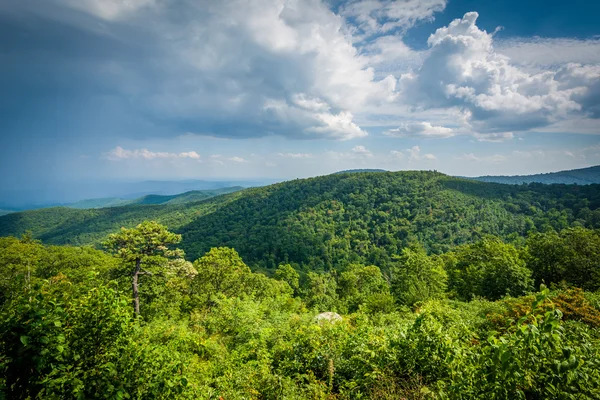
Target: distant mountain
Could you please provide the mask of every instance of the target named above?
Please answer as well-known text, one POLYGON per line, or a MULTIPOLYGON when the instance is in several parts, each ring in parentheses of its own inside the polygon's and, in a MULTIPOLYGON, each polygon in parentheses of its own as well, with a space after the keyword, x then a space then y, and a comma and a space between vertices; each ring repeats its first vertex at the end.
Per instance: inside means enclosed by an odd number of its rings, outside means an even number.
POLYGON ((70 208, 81 209, 90 209, 121 206, 129 204, 133 201, 114 197, 109 197, 105 198, 89 199, 82 200, 71 204, 65 205, 70 208))
POLYGON ((15 211, 9 210, 0 209, 0 216, 8 214, 13 212, 15 211))
POLYGON ((113 197, 83 200, 66 206, 70 208, 83 209, 92 209, 123 206, 128 205, 146 205, 177 204, 182 204, 206 199, 223 194, 230 193, 244 189, 241 185, 219 189, 207 190, 195 190, 173 195, 161 195, 153 194, 147 195, 134 199, 125 199, 113 197))
POLYGON ((574 184, 583 185, 596 184, 600 183, 600 166, 593 166, 593 167, 555 172, 530 175, 502 176, 484 176, 468 178, 484 182, 488 182, 508 184, 538 183, 549 184, 574 184))
POLYGON ((246 188, 263 186, 277 182, 272 179, 256 179, 252 180, 213 181, 203 180, 157 181, 126 182, 122 181, 104 181, 72 182, 61 184, 39 182, 35 188, 23 189, 11 187, 0 187, 0 210, 19 211, 53 207, 68 206, 75 204, 74 208, 91 208, 112 207, 118 205, 131 204, 123 200, 134 200, 147 195, 156 195, 169 196, 192 191, 198 191, 222 189, 238 186, 246 188))

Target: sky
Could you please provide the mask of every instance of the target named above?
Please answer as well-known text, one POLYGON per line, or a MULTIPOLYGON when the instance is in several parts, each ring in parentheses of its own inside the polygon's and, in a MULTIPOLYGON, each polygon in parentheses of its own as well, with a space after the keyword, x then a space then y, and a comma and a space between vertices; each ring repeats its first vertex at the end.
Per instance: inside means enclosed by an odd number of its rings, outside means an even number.
POLYGON ((83 182, 159 179, 289 179, 321 175, 352 168, 381 168, 392 171, 422 169, 463 176, 527 174, 585 167, 600 163, 600 2, 583 1, 361 0, 7 0, 0 3, 0 187, 18 189, 83 182))

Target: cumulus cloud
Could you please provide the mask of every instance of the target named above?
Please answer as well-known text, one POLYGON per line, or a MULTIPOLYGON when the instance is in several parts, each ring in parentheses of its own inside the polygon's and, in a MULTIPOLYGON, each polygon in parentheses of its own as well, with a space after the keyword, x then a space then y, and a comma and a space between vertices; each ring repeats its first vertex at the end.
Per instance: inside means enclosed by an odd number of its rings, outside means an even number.
POLYGON ((421 154, 421 150, 419 146, 414 146, 411 148, 405 150, 408 154, 408 158, 410 161, 429 160, 435 160, 437 157, 434 155, 429 153, 425 154, 421 154))
MULTIPOLYGON (((373 99, 385 100, 394 89, 395 78, 380 79, 369 64, 369 57, 362 56, 354 45, 343 17, 334 13, 323 0, 301 0, 292 2, 280 0, 173 1, 168 3, 149 0, 118 1, 114 0, 52 0, 54 7, 49 7, 41 0, 27 0, 22 4, 5 6, 15 11, 35 12, 50 19, 62 13, 64 17, 61 21, 100 34, 96 36, 85 35, 86 48, 98 48, 102 55, 89 53, 90 63, 77 63, 89 69, 83 74, 102 80, 106 91, 116 93, 141 115, 152 120, 154 126, 167 126, 169 131, 188 132, 240 138, 276 135, 299 138, 349 139, 366 136, 368 132, 353 121, 355 112, 373 99), (85 14, 85 18, 66 12, 74 9, 85 14)), ((61 46, 80 45, 68 37, 61 46)))
POLYGON ((144 148, 140 149, 128 150, 118 146, 106 153, 106 158, 113 160, 140 159, 148 160, 163 159, 187 159, 200 160, 200 155, 195 151, 175 153, 169 152, 154 152, 144 148))
MULTIPOLYGON (((20 30, 15 38, 28 38, 25 42, 7 41, 0 73, 1 82, 21 82, 37 86, 34 76, 51 76, 50 82, 61 86, 60 96, 74 96, 60 103, 85 108, 72 115, 84 115, 86 121, 114 121, 122 130, 115 135, 177 136, 184 132, 221 137, 243 138, 278 135, 298 139, 348 140, 367 137, 371 126, 392 117, 387 135, 441 138, 469 132, 482 141, 500 141, 512 138, 513 133, 557 126, 572 132, 583 126, 593 134, 597 126, 585 120, 600 117, 600 77, 597 39, 518 39, 496 43, 493 35, 476 27, 477 13, 468 13, 430 35, 427 51, 416 51, 405 43, 405 31, 421 21, 428 21, 445 8, 447 0, 352 0, 336 7, 323 0, 200 0, 196 1, 178 0, 24 0, 0 3, 0 13, 20 30), (25 23, 33 12, 43 23, 38 30, 25 23), (526 68, 538 58, 543 68, 526 68), (583 119, 584 123, 560 125, 575 118, 583 119)), ((88 132, 85 126, 73 128, 65 119, 56 131, 88 132)), ((21 112, 37 116, 36 107, 21 112)), ((23 94, 22 104, 29 104, 29 97, 23 94)), ((37 109, 49 108, 48 104, 37 104, 37 109)), ((46 83, 38 88, 47 93, 46 83)))
POLYGON ((228 158, 228 160, 238 163, 243 163, 248 161, 244 159, 244 158, 236 156, 228 158))
POLYGON ((354 0, 346 3, 340 9, 340 14, 350 20, 354 28, 363 36, 370 36, 400 29, 404 30, 414 25, 419 21, 425 21, 432 20, 434 13, 444 10, 447 0, 406 0, 402 1, 388 0, 354 0))
POLYGON ((597 71, 593 68, 576 65, 564 69, 558 72, 546 71, 530 73, 511 64, 509 58, 494 51, 492 35, 476 27, 477 13, 471 12, 451 22, 447 27, 440 28, 428 38, 429 52, 418 71, 403 75, 400 82, 403 101, 415 103, 424 109, 455 107, 463 110, 465 124, 478 134, 501 133, 506 136, 506 132, 523 131, 549 125, 571 114, 584 111, 595 117, 598 98, 595 87, 584 86, 583 82, 598 81, 597 71))
POLYGON ((442 138, 454 137, 455 133, 453 129, 441 126, 434 126, 429 122, 409 122, 397 128, 385 131, 384 134, 388 136, 399 137, 419 137, 442 138))

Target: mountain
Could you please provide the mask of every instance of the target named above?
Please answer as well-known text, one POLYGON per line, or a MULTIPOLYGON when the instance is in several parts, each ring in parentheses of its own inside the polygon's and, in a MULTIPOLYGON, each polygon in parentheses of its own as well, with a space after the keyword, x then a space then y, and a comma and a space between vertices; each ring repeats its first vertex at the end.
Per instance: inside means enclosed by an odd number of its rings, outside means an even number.
POLYGON ((124 226, 131 227, 144 220, 156 220, 183 235, 181 246, 189 259, 196 259, 212 247, 226 246, 235 248, 252 267, 273 268, 282 262, 289 262, 299 268, 326 270, 354 262, 360 262, 381 266, 391 262, 391 257, 413 241, 422 242, 431 253, 440 253, 487 234, 494 234, 510 240, 518 240, 532 230, 560 229, 578 224, 594 228, 600 227, 600 185, 507 185, 481 182, 448 176, 432 171, 403 171, 401 172, 336 174, 314 178, 289 181, 264 187, 247 189, 190 203, 150 205, 137 204, 101 209, 79 210, 62 207, 15 213, 0 217, 0 235, 19 235, 30 229, 34 237, 51 244, 99 244, 106 235, 124 226))
POLYGON ((539 183, 550 184, 575 184, 579 185, 600 184, 600 166, 593 166, 593 167, 548 173, 529 175, 505 176, 484 176, 468 178, 484 182, 490 182, 508 184, 539 183))
POLYGON ((66 205, 66 207, 78 209, 91 209, 98 208, 113 207, 125 205, 129 204, 133 201, 115 197, 109 197, 105 198, 87 199, 66 205))
POLYGON ((20 211, 61 206, 67 206, 74 203, 85 202, 75 207, 94 208, 117 205, 122 200, 132 200, 149 195, 156 195, 169 196, 191 191, 198 191, 223 189, 236 186, 243 187, 258 187, 277 182, 272 179, 257 179, 253 180, 226 180, 216 181, 194 180, 170 181, 149 181, 135 182, 113 181, 70 182, 61 184, 42 182, 38 182, 34 188, 0 187, 0 209, 20 211), (91 199, 91 202, 83 199, 91 199))
POLYGON ((162 195, 152 194, 129 200, 115 197, 92 199, 83 200, 66 206, 70 208, 85 209, 113 207, 138 204, 143 205, 174 204, 182 204, 201 200, 216 196, 223 194, 230 193, 244 189, 242 186, 235 186, 220 189, 206 190, 198 190, 190 191, 174 195, 162 195))

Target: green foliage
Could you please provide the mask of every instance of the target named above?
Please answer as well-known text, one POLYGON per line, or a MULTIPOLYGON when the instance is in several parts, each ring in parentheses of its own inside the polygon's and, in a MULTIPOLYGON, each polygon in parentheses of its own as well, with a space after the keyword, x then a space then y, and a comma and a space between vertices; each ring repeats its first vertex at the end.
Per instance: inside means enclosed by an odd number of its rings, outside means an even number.
POLYGON ((59 209, 0 218, 0 231, 14 233, 34 224, 33 234, 18 238, 0 238, 0 398, 259 399, 600 399, 600 336, 598 329, 600 306, 599 294, 572 288, 571 284, 595 290, 598 271, 598 232, 580 227, 598 227, 599 188, 533 185, 507 186, 478 183, 430 172, 374 173, 357 172, 284 183, 181 206, 132 206, 72 213, 59 209), (138 224, 110 236, 106 243, 113 255, 89 248, 46 246, 35 240, 76 243, 98 243, 99 234, 138 224), (133 285, 132 275, 147 273, 139 281, 143 318, 132 318, 128 297, 133 285), (196 261, 185 261, 176 246, 181 237, 159 224, 164 222, 183 236, 182 246, 196 261), (556 284, 553 290, 532 294, 534 278, 556 284), (330 320, 316 315, 323 310, 343 314, 330 320), (161 219, 157 222, 142 222, 144 217, 161 219))
POLYGON ((509 399, 549 398, 556 399, 597 398, 600 394, 600 363, 597 344, 593 343, 585 329, 572 332, 567 336, 565 327, 561 324, 562 314, 559 310, 546 310, 537 308, 548 299, 549 293, 547 289, 536 296, 532 306, 532 313, 524 316, 517 322, 517 329, 499 337, 489 336, 486 345, 479 349, 472 349, 467 351, 463 360, 452 364, 451 380, 439 382, 445 397, 454 398, 509 399))
POLYGON ((304 286, 302 296, 308 307, 320 311, 337 311, 339 303, 338 301, 337 282, 333 273, 322 273, 308 272, 304 286))
POLYGON ((169 245, 177 244, 181 239, 181 236, 168 231, 167 228, 153 221, 146 221, 131 229, 122 228, 120 232, 115 234, 111 234, 103 244, 112 251, 128 265, 131 271, 133 295, 133 304, 134 312, 139 316, 140 310, 138 287, 138 280, 140 275, 148 275, 152 276, 158 272, 162 272, 168 264, 170 258, 179 257, 183 257, 183 252, 178 249, 169 249, 169 245), (150 267, 153 271, 142 270, 142 266, 146 268, 150 267))
POLYGON ((379 268, 375 266, 366 266, 358 264, 351 264, 347 269, 340 273, 337 283, 338 296, 340 300, 345 307, 347 312, 355 312, 363 305, 373 311, 380 308, 389 309, 385 303, 386 299, 391 299, 388 282, 384 278, 379 268))
POLYGON ((378 266, 385 274, 392 263, 392 258, 411 243, 418 242, 424 245, 428 253, 440 254, 489 234, 517 242, 531 231, 560 230, 571 226, 600 227, 600 186, 539 185, 535 184, 516 186, 476 182, 432 172, 403 171, 399 172, 346 173, 282 183, 266 187, 249 189, 201 201, 175 205, 137 205, 91 210, 56 208, 11 214, 0 218, 0 235, 19 235, 29 228, 37 239, 54 244, 98 244, 108 234, 123 226, 132 227, 147 219, 154 220, 183 235, 181 247, 191 260, 197 259, 212 248, 225 246, 236 249, 250 267, 274 270, 280 265, 288 263, 297 269, 326 271, 343 268, 353 263, 378 266))
POLYGON ((486 237, 477 243, 461 246, 451 253, 444 255, 446 269, 449 276, 449 290, 459 298, 465 300, 469 300, 474 296, 479 296, 495 300, 507 295, 516 296, 524 295, 533 289, 533 281, 531 277, 531 271, 526 267, 525 262, 520 256, 519 251, 512 245, 503 243, 500 239, 493 237, 486 237))
POLYGON ((184 254, 179 250, 170 250, 167 246, 181 242, 181 236, 168 231, 166 227, 152 221, 146 221, 131 229, 121 228, 121 232, 109 235, 103 245, 116 254, 126 262, 133 263, 140 261, 145 265, 163 264, 167 257, 180 257, 184 254))
POLYGON ((559 233, 552 231, 533 235, 527 239, 527 264, 533 272, 536 283, 559 283, 565 281, 584 289, 593 291, 600 289, 600 231, 581 228, 565 229, 559 233))
POLYGON ((435 299, 443 297, 445 293, 447 284, 447 275, 440 258, 435 256, 429 257, 421 246, 414 246, 403 249, 401 255, 395 258, 395 262, 390 271, 392 278, 392 291, 397 301, 401 304, 411 306, 416 303, 431 299, 435 299))
POLYGON ((282 264, 276 269, 274 277, 279 280, 286 282, 293 290, 295 295, 299 295, 300 281, 300 276, 298 272, 289 264, 282 264))

